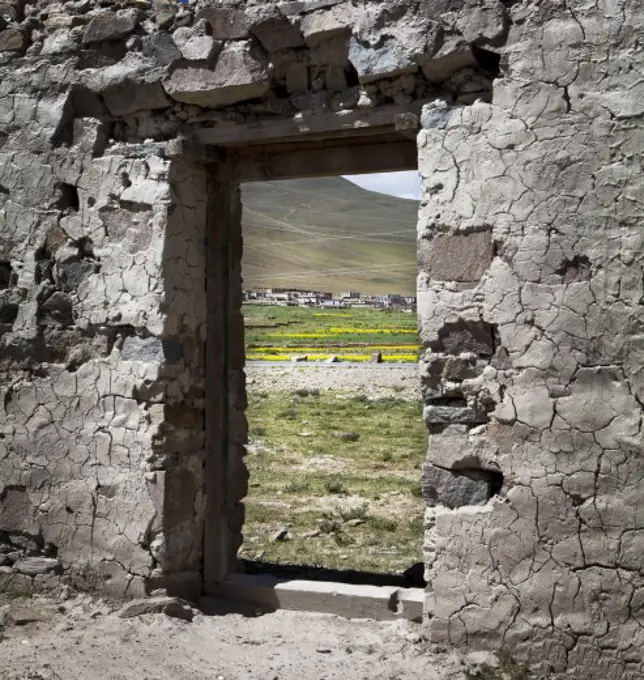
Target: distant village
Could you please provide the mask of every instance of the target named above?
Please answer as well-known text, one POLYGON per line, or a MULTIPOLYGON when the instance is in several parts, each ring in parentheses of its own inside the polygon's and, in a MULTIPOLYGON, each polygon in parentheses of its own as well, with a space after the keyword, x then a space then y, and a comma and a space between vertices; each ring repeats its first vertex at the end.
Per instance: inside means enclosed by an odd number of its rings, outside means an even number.
POLYGON ((335 296, 331 292, 306 290, 290 288, 261 288, 244 290, 244 301, 248 303, 287 306, 300 306, 322 308, 364 308, 394 310, 412 313, 416 311, 416 296, 403 296, 396 294, 370 295, 364 295, 356 291, 345 292, 335 296))

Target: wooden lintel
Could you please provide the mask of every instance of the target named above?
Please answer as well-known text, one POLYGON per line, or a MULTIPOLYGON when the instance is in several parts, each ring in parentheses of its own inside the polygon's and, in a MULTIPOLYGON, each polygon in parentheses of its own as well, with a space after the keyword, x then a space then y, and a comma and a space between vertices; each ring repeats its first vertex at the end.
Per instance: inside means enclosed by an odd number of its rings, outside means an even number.
POLYGON ((239 182, 263 181, 281 179, 332 176, 343 174, 359 174, 373 172, 387 172, 417 169, 417 148, 413 141, 402 139, 395 142, 364 144, 354 147, 350 146, 299 150, 295 149, 284 153, 256 152, 250 149, 242 149, 231 154, 234 178, 239 182))
POLYGON ((333 113, 302 113, 292 118, 275 120, 269 119, 241 124, 237 123, 222 123, 215 127, 203 128, 194 132, 195 137, 204 145, 229 146, 237 147, 265 143, 278 140, 285 141, 325 137, 341 132, 357 134, 379 130, 384 132, 396 130, 396 118, 401 121, 401 114, 419 116, 426 101, 418 101, 405 105, 391 105, 333 113))
POLYGON ((165 150, 165 154, 167 158, 180 157, 185 157, 198 164, 213 164, 225 162, 226 155, 223 149, 216 147, 204 145, 196 136, 192 135, 188 137, 183 136, 169 141, 166 145, 165 150))

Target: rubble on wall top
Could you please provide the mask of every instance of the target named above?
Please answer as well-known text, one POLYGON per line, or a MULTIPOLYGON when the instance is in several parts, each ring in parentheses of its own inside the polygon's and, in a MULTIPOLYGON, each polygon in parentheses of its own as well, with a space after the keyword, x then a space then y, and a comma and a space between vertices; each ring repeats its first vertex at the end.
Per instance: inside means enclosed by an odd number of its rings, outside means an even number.
POLYGON ((128 119, 143 112, 163 112, 166 121, 141 136, 170 138, 176 130, 210 110, 236 111, 242 115, 294 116, 298 111, 341 111, 390 103, 403 105, 439 92, 461 104, 488 97, 495 71, 480 60, 479 51, 495 52, 504 41, 507 30, 507 10, 501 0, 490 0, 473 12, 466 2, 430 4, 418 0, 350 3, 343 0, 288 0, 284 2, 226 2, 159 0, 32 2, 9 0, 0 6, 0 70, 4 69, 0 95, 76 87, 99 98, 93 112, 112 119, 128 119))

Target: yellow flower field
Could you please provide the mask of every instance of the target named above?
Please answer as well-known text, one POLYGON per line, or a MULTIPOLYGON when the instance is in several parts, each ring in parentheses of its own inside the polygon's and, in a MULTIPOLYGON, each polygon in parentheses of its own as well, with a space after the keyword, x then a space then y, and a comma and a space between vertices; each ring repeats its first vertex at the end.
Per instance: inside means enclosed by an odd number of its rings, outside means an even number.
MULTIPOLYGON (((413 344, 390 345, 376 344, 371 345, 361 345, 357 347, 347 346, 333 347, 334 351, 341 352, 347 349, 370 351, 372 352, 386 350, 402 350, 417 349, 419 345, 413 344)), ((296 351, 300 353, 311 352, 316 352, 320 350, 320 346, 275 347, 271 346, 249 346, 248 352, 268 352, 272 353, 281 352, 288 352, 292 353, 296 351)))
MULTIPOLYGON (((332 356, 336 356, 340 362, 344 361, 357 362, 366 362, 370 360, 372 355, 368 354, 353 355, 349 354, 315 354, 307 353, 307 357, 313 361, 321 361, 328 359, 332 356)), ((386 355, 382 354, 382 360, 385 362, 396 362, 413 363, 417 361, 418 357, 414 354, 392 354, 386 355)), ((247 360, 268 361, 283 361, 287 358, 284 355, 248 353, 247 360)), ((299 353, 299 348, 294 348, 297 350, 292 354, 295 355, 299 353)))
POLYGON ((386 362, 416 362, 419 343, 416 317, 405 313, 368 309, 357 309, 319 312, 309 308, 250 305, 244 307, 246 330, 245 334, 247 355, 250 360, 271 361, 287 361, 293 354, 307 354, 312 361, 322 361, 334 355, 341 361, 368 361, 375 352, 386 352, 382 360, 386 362))

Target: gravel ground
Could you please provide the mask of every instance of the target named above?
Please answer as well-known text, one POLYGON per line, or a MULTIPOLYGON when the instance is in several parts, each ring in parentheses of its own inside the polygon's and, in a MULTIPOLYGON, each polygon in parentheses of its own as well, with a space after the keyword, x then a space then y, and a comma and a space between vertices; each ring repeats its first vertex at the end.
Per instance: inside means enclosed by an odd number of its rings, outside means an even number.
POLYGON ((310 363, 284 364, 249 362, 246 367, 248 389, 255 392, 288 391, 305 388, 309 389, 334 390, 350 393, 363 393, 370 397, 395 397, 412 400, 420 399, 419 369, 416 364, 409 365, 345 364, 314 364, 310 363))
POLYGON ((399 680, 416 677, 425 680, 466 680, 465 668, 473 666, 454 656, 440 656, 430 652, 419 625, 405 621, 383 622, 344 619, 328 615, 280 611, 266 615, 230 613, 206 616, 196 611, 192 622, 171 618, 162 613, 123 619, 116 615, 115 606, 80 595, 67 600, 39 598, 12 601, 0 607, 0 617, 4 617, 4 627, 0 627, 0 679, 5 680, 399 680))

